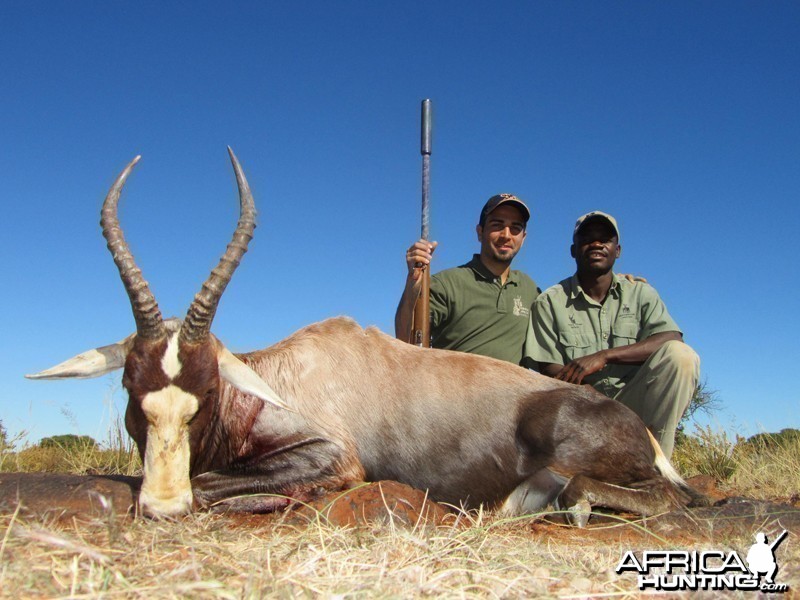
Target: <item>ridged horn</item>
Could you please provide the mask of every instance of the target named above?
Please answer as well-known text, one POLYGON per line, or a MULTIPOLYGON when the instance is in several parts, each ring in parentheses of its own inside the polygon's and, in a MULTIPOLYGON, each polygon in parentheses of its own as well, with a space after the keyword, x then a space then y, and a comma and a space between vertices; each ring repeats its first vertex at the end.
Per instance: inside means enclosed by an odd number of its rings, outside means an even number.
POLYGON ((236 177, 240 201, 240 217, 233 237, 219 263, 213 270, 192 302, 180 332, 180 342, 194 344, 206 341, 220 299, 242 257, 246 253, 249 242, 252 238, 255 227, 256 212, 253 197, 242 169, 232 149, 227 147, 236 177))
POLYGON ((120 194, 128 176, 142 156, 136 156, 124 169, 113 184, 105 199, 101 212, 101 222, 102 232, 119 272, 120 276, 130 300, 139 337, 151 340, 161 339, 166 333, 162 316, 154 296, 136 263, 130 251, 119 224, 117 210, 120 194))

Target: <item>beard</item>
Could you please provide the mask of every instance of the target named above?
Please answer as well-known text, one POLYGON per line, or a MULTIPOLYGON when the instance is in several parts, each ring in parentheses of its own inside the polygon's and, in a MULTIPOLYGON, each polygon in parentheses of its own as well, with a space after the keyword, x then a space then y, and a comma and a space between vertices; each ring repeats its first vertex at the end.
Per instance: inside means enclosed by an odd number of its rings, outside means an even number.
POLYGON ((491 257, 495 260, 502 263, 511 263, 514 258, 517 254, 519 250, 518 249, 508 250, 504 250, 502 251, 492 246, 489 248, 491 257))

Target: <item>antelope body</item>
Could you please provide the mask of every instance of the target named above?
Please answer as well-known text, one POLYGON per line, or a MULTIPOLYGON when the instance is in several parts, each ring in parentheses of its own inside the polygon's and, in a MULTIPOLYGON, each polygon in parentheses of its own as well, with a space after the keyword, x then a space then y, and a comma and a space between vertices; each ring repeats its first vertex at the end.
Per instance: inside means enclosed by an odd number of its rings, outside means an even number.
POLYGON ((143 459, 144 473, 139 505, 144 515, 170 517, 219 503, 233 509, 265 512, 358 482, 393 479, 427 491, 432 499, 470 508, 483 504, 515 514, 538 511, 551 502, 568 510, 573 523, 585 526, 592 504, 648 515, 688 504, 692 492, 672 468, 639 418, 623 405, 585 387, 567 384, 492 358, 449 351, 418 348, 342 317, 310 325, 267 349, 234 356, 210 331, 217 304, 251 238, 255 225, 255 206, 239 161, 229 149, 239 188, 241 214, 232 242, 192 303, 184 320, 164 319, 129 250, 117 220, 119 194, 138 157, 125 168, 110 190, 103 205, 101 225, 131 302, 138 331, 119 343, 86 352, 29 378, 95 377, 120 368, 129 398, 125 421, 143 459))

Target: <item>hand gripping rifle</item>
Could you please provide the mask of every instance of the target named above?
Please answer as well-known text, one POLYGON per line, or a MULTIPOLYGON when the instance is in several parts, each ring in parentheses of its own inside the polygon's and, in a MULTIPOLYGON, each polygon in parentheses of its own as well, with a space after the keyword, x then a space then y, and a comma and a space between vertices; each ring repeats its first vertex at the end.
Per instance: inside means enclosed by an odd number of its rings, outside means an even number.
MULTIPOLYGON (((421 141, 422 169, 422 199, 421 222, 421 238, 428 242, 429 232, 429 195, 430 173, 431 139, 431 120, 432 104, 430 99, 424 99, 421 106, 421 141)), ((414 306, 411 343, 423 347, 430 347, 430 313, 429 305, 430 283, 430 265, 426 266, 418 263, 418 267, 423 268, 420 295, 414 306)))

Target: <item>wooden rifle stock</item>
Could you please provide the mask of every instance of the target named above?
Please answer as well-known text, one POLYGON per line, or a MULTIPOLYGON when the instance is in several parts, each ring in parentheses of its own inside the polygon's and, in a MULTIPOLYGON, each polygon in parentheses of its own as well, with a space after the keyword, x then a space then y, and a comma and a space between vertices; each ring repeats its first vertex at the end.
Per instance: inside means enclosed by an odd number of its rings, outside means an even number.
POLYGON ((413 318, 412 337, 410 342, 418 346, 426 347, 430 347, 430 310, 429 305, 430 283, 430 269, 426 267, 421 275, 422 282, 420 294, 414 306, 413 318))
MULTIPOLYGON (((422 199, 421 222, 421 238, 428 242, 429 232, 429 194, 430 172, 431 140, 432 122, 431 123, 432 104, 430 99, 424 99, 421 106, 421 143, 422 167, 422 199)), ((413 315, 413 323, 410 343, 424 347, 430 347, 430 312, 429 305, 430 283, 430 265, 424 267, 422 274, 421 289, 420 295, 415 304, 413 315)))

